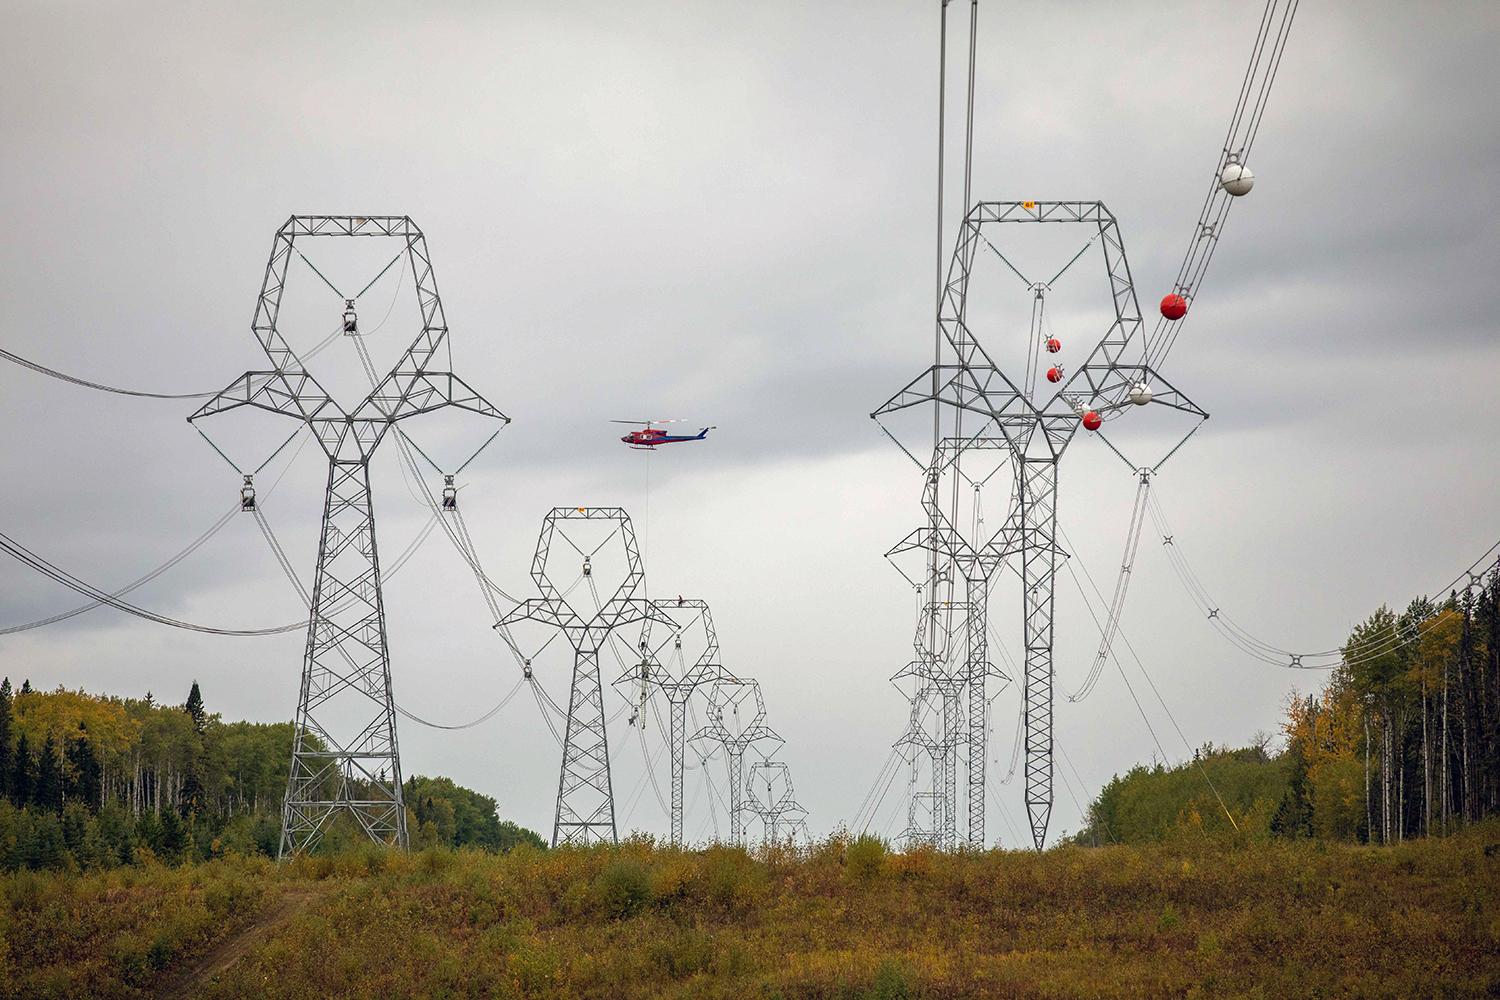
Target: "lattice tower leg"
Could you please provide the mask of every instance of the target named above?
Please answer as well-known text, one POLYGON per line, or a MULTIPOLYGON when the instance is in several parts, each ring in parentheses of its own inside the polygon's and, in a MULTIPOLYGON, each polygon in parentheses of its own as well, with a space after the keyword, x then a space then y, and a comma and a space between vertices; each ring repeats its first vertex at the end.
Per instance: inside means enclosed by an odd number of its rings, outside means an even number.
POLYGON ((730 794, 730 843, 734 846, 743 846, 742 816, 743 808, 743 749, 729 749, 727 753, 729 770, 730 794))
POLYGON ((553 839, 553 846, 560 844, 616 843, 617 839, 601 680, 597 648, 578 646, 575 650, 575 664, 569 704, 553 839))
POLYGON ((908 821, 906 828, 907 849, 914 848, 919 841, 920 818, 919 809, 920 800, 918 796, 919 760, 918 752, 914 747, 907 768, 908 821))
POLYGON ((679 848, 683 842, 685 720, 686 712, 686 699, 673 696, 670 700, 669 740, 671 759, 671 844, 679 848))
POLYGON ((284 804, 279 856, 284 857, 314 848, 337 813, 347 812, 372 840, 405 849, 408 841, 385 622, 367 461, 330 463, 298 707, 294 724, 293 754, 284 804))
POLYGON ((944 736, 942 741, 944 806, 943 811, 942 842, 945 849, 953 850, 957 843, 957 766, 962 710, 959 691, 945 686, 943 697, 944 736))
POLYGON ((1042 849, 1049 823, 1053 797, 1053 664, 1056 495, 1056 460, 1026 461, 1022 464, 1019 500, 1021 507, 1024 604, 1025 670, 1024 693, 1025 713, 1026 803, 1035 848, 1042 849))
POLYGON ((967 663, 969 766, 968 811, 968 842, 972 847, 983 848, 985 843, 986 770, 987 754, 986 682, 988 674, 987 619, 988 581, 982 579, 968 580, 967 663))

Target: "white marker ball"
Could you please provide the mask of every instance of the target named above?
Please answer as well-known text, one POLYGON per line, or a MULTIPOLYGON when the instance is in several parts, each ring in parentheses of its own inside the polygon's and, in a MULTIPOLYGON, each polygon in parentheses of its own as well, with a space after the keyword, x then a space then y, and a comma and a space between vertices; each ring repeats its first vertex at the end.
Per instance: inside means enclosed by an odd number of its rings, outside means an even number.
POLYGON ((1221 186, 1230 196, 1239 197, 1250 192, 1253 187, 1255 178, 1253 173, 1247 166, 1233 161, 1227 165, 1221 174, 1220 181, 1221 186))

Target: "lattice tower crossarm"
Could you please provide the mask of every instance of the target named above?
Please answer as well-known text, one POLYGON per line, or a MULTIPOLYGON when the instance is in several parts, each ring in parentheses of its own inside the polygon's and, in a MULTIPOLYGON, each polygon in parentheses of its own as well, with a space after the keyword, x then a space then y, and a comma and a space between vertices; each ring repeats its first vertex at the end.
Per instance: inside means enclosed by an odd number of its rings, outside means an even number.
POLYGON ((424 236, 410 218, 402 216, 294 216, 277 231, 251 327, 272 368, 246 373, 189 416, 190 422, 245 406, 301 420, 326 451, 329 470, 287 788, 284 801, 279 857, 312 849, 337 815, 348 815, 374 841, 406 848, 408 840, 369 468, 374 450, 400 421, 445 407, 456 407, 507 423, 509 419, 437 360, 449 334, 424 236), (305 367, 276 326, 296 241, 329 237, 398 239, 413 279, 423 327, 398 361, 351 411, 340 407, 305 367))

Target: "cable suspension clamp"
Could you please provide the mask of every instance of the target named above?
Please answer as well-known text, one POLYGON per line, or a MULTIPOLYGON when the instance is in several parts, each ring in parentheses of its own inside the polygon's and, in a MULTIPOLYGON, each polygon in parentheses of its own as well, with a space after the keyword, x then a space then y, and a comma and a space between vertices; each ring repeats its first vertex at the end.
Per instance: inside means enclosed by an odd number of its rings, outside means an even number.
POLYGON ((442 508, 446 511, 453 511, 457 509, 457 498, 453 475, 444 475, 444 487, 442 493, 442 508))
POLYGON ((240 493, 241 510, 247 512, 256 510, 256 498, 252 475, 247 474, 243 476, 243 484, 240 493))
POLYGON ((357 315, 355 309, 355 299, 345 298, 345 309, 342 316, 342 331, 344 335, 353 336, 358 334, 357 321, 357 315))

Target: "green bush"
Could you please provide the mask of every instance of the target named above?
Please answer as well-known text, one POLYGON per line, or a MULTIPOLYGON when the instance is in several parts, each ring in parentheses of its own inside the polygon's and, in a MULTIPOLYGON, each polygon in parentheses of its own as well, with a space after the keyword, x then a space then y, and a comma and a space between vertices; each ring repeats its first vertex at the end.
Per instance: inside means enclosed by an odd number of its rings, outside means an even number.
POLYGON ((885 863, 887 851, 885 843, 878 837, 863 833, 848 846, 846 854, 846 862, 850 876, 859 881, 868 881, 878 877, 885 863))
POLYGON ((871 988, 866 995, 872 1000, 913 1000, 918 995, 910 982, 906 971, 898 961, 888 958, 882 962, 877 971, 871 988))
POLYGON ((633 858, 618 858, 608 863, 600 873, 596 885, 600 902, 606 915, 616 919, 628 918, 641 910, 650 900, 650 874, 645 865, 633 858))
POLYGON ((732 909, 748 905, 753 899, 757 882, 763 879, 763 873, 743 849, 720 846, 714 846, 705 851, 701 863, 702 894, 707 901, 723 908, 732 909))
POLYGON ((647 955, 653 966, 666 976, 673 979, 684 978, 709 969, 714 959, 714 942, 710 936, 693 928, 683 928, 666 935, 655 937, 648 948, 647 955))

